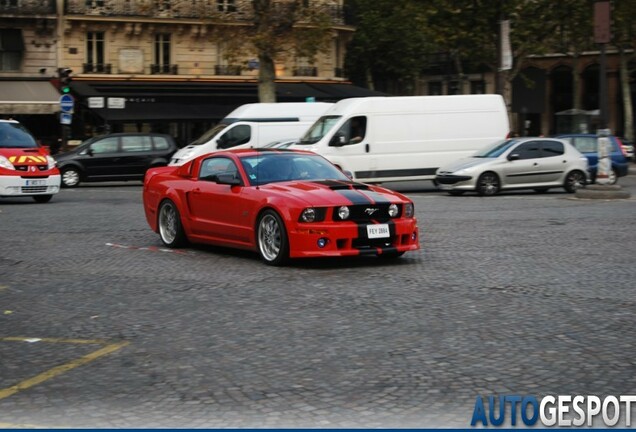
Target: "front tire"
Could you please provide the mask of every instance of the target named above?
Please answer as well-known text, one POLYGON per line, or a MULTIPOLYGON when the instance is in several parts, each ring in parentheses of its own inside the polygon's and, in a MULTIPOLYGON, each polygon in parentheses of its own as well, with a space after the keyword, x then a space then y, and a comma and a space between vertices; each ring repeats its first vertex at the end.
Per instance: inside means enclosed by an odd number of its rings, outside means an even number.
POLYGON ((257 225, 257 234, 256 238, 257 242, 258 250, 263 261, 268 265, 277 266, 284 264, 289 259, 289 243, 287 234, 284 223, 278 214, 272 210, 265 210, 259 219, 257 225))
POLYGON ((500 189, 500 182, 499 178, 495 173, 491 172, 486 172, 481 175, 478 179, 476 188, 477 192, 480 196, 492 196, 498 193, 500 189))
POLYGON ((81 179, 80 171, 76 168, 73 167, 63 168, 61 174, 61 180, 62 186, 69 188, 77 187, 80 183, 81 179))
POLYGON ((161 203, 158 214, 158 223, 159 233, 162 243, 168 247, 172 248, 176 248, 184 245, 187 241, 180 218, 180 214, 174 202, 170 200, 166 200, 161 203))
POLYGON ((36 203, 46 203, 50 201, 52 199, 53 195, 36 195, 32 197, 34 199, 36 203))
POLYGON ((578 189, 585 187, 586 179, 585 174, 580 171, 573 171, 568 174, 564 182, 564 189, 569 193, 574 193, 578 189))

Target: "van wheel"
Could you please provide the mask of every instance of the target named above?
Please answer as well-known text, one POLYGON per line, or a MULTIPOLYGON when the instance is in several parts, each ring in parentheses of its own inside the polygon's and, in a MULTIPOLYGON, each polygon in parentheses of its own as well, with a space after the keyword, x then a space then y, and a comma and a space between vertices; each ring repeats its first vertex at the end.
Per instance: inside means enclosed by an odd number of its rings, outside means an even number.
POLYGON ((495 173, 491 172, 486 172, 481 175, 478 179, 476 189, 478 194, 482 196, 490 196, 494 195, 498 193, 500 189, 500 181, 498 177, 495 173))
POLYGON ((80 173, 78 169, 73 167, 67 167, 62 170, 61 175, 61 181, 63 186, 70 188, 78 186, 80 183, 80 173))

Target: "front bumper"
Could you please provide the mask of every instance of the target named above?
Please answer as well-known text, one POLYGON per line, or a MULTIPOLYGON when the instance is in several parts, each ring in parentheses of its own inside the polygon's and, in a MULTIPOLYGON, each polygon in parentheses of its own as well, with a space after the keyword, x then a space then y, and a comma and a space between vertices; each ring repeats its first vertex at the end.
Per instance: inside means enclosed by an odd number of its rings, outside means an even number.
POLYGON ((436 175, 435 180, 439 189, 444 190, 466 189, 466 190, 474 188, 474 184, 472 176, 458 175, 446 174, 436 175))
POLYGON ((42 177, 31 177, 16 175, 0 175, 0 196, 14 197, 19 196, 50 195, 58 193, 60 189, 60 185, 61 179, 59 174, 42 177))
POLYGON ((364 222, 332 222, 299 224, 289 231, 290 257, 295 258, 377 255, 396 253, 419 250, 419 233, 415 219, 405 219, 392 220, 388 222, 389 236, 384 238, 368 238, 367 225, 378 225, 364 222), (324 248, 318 245, 324 242, 324 248))

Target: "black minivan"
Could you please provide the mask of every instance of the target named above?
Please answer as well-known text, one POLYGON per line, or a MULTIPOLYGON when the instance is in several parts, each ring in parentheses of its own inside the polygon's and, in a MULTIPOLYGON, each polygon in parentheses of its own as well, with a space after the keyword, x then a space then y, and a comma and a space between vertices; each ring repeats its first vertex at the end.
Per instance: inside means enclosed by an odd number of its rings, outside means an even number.
POLYGON ((62 186, 67 187, 75 187, 83 181, 88 182, 130 180, 143 180, 146 170, 152 167, 163 166, 167 165, 173 153, 177 151, 177 145, 170 135, 151 133, 115 133, 91 138, 69 152, 61 153, 54 156, 61 174, 62 186))

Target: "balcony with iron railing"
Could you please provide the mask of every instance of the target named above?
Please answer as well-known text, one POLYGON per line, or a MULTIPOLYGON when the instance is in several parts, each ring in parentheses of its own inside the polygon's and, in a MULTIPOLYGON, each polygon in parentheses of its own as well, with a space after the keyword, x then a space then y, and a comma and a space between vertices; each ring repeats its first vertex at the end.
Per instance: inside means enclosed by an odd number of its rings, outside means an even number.
POLYGON ((166 74, 177 75, 178 73, 178 65, 176 64, 151 64, 150 67, 150 73, 153 74, 166 74))
POLYGON ((112 64, 89 63, 83 63, 83 73, 88 73, 107 74, 111 74, 112 68, 112 64))
POLYGON ((214 67, 215 75, 241 75, 242 67, 239 65, 217 65, 214 67))
POLYGON ((55 0, 0 0, 0 15, 22 15, 26 16, 43 15, 52 15, 56 14, 56 7, 55 0))
POLYGON ((308 66, 297 66, 299 67, 294 67, 292 72, 294 77, 295 76, 302 76, 315 77, 319 74, 317 74, 317 69, 316 67, 308 66))
MULTIPOLYGON (((219 4, 215 1, 203 0, 148 0, 144 1, 124 0, 66 0, 66 14, 136 17, 161 18, 183 18, 213 20, 244 21, 253 19, 252 0, 236 0, 232 3, 219 4)), ((332 18, 334 24, 345 24, 345 19, 342 7, 330 4, 321 5, 318 2, 317 7, 332 18)), ((287 3, 273 3, 274 14, 279 15, 285 13, 282 9, 290 7, 287 3)), ((36 0, 0 0, 6 2, 18 2, 29 1, 35 4, 36 0)))

